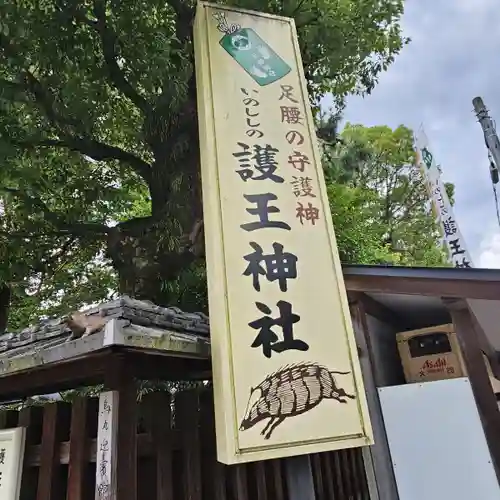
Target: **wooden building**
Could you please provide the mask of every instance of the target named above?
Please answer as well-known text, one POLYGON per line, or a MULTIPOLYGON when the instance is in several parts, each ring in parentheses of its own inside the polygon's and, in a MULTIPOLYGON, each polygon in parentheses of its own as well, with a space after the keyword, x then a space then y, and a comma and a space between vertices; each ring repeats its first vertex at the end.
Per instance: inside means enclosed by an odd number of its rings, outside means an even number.
POLYGON ((396 333, 439 325, 452 324, 456 334, 493 463, 498 477, 500 461, 500 417, 496 397, 491 386, 488 368, 497 379, 500 374, 498 355, 500 348, 500 271, 483 269, 417 268, 366 266, 344 266, 344 278, 349 297, 353 322, 361 352, 364 379, 370 400, 376 443, 370 450, 374 467, 379 498, 386 500, 399 498, 393 471, 394 466, 387 443, 386 429, 380 406, 380 389, 392 386, 403 386, 405 380, 396 341, 396 333), (483 361, 486 356, 488 364, 483 361))

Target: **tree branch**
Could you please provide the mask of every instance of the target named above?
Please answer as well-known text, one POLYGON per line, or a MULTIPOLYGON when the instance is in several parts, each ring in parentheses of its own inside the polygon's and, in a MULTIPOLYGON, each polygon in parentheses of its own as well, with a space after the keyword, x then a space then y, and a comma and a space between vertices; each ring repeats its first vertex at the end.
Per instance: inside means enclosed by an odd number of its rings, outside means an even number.
MULTIPOLYGON (((43 201, 33 197, 17 189, 2 187, 1 190, 9 193, 23 200, 30 208, 34 208, 43 214, 44 219, 58 229, 50 233, 52 235, 68 235, 87 236, 91 234, 95 236, 99 235, 104 236, 110 233, 112 228, 101 223, 91 222, 79 222, 69 223, 62 219, 60 215, 51 211, 43 201)), ((11 233, 4 231, 0 233, 5 236, 17 234, 23 234, 32 235, 27 237, 42 236, 50 234, 48 233, 37 234, 25 233, 11 233)))
MULTIPOLYGON (((57 112, 56 100, 55 96, 37 79, 33 73, 26 69, 20 69, 20 73, 23 83, 20 84, 25 91, 31 94, 36 104, 40 106, 52 126, 59 130, 66 130, 68 125, 77 128, 81 122, 64 117, 57 112)), ((16 60, 20 58, 20 52, 12 41, 5 34, 0 33, 0 48, 8 58, 16 60)))
POLYGON ((187 0, 167 0, 167 4, 172 8, 176 16, 175 27, 176 35, 181 44, 191 38, 192 30, 192 23, 194 19, 194 8, 188 4, 187 0))
MULTIPOLYGON (((70 227, 70 229, 65 230, 47 231, 42 232, 16 231, 11 232, 7 231, 0 231, 0 236, 9 239, 38 239, 46 237, 78 237, 86 236, 90 234, 102 234, 99 232, 97 233, 87 230, 91 228, 79 227, 75 224, 72 231, 70 227)), ((83 226, 87 226, 87 224, 80 224, 83 226)), ((93 224, 88 224, 88 226, 93 226, 93 224)), ((112 228, 108 228, 110 232, 112 228)))
POLYGON ((132 167, 136 174, 143 178, 145 182, 149 185, 151 181, 151 168, 150 164, 135 155, 120 148, 113 146, 91 139, 87 139, 70 136, 64 139, 40 139, 17 140, 11 138, 7 139, 11 144, 25 148, 48 147, 62 148, 81 153, 97 161, 117 160, 126 163, 132 167))
POLYGON ((97 21, 95 25, 100 37, 105 62, 108 68, 111 80, 116 89, 123 93, 127 97, 146 115, 151 111, 151 107, 145 98, 136 91, 125 76, 117 61, 118 55, 116 50, 117 40, 117 35, 109 25, 106 14, 106 0, 94 0, 94 11, 97 21))
POLYGON ((56 0, 56 7, 60 13, 69 17, 70 21, 74 19, 75 20, 87 25, 93 29, 97 29, 97 21, 92 19, 88 18, 84 10, 86 7, 82 6, 80 0, 56 0))
POLYGON ((30 102, 30 100, 26 93, 26 90, 23 85, 13 81, 4 79, 0 79, 0 97, 12 102, 19 102, 25 103, 30 102))

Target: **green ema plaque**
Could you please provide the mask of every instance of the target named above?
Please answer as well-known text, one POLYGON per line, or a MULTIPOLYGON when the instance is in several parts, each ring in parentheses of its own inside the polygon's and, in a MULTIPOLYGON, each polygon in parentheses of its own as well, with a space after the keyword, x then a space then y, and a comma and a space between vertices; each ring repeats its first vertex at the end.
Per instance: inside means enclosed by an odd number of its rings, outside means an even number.
POLYGON ((253 29, 247 28, 240 28, 235 31, 228 33, 220 40, 220 44, 227 52, 253 79, 258 85, 263 86, 268 85, 282 78, 290 72, 291 68, 253 29))

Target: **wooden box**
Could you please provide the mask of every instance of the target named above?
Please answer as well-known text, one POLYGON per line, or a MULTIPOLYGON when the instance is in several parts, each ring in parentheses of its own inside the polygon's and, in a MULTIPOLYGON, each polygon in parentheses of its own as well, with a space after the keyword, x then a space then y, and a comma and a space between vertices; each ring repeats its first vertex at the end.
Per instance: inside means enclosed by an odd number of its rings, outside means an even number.
POLYGON ((446 324, 417 330, 401 332, 396 335, 398 348, 406 381, 409 383, 448 379, 466 376, 466 370, 456 335, 452 324, 446 324))
MULTIPOLYGON (((396 335, 397 343, 405 377, 407 383, 423 382, 448 379, 467 376, 466 368, 453 324, 445 324, 416 330, 401 332, 396 335)), ((483 356, 494 394, 500 394, 500 380, 494 377, 487 357, 483 352, 483 356)))

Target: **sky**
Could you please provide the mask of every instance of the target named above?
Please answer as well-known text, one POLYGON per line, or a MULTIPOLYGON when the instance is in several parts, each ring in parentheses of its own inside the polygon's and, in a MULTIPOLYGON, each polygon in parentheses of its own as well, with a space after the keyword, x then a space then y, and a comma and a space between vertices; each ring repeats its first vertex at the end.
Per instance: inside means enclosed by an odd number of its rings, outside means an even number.
POLYGON ((380 78, 379 83, 370 96, 349 98, 344 116, 345 121, 362 124, 366 126, 388 125, 394 128, 403 124, 415 130, 423 123, 434 157, 442 169, 443 181, 455 183, 455 215, 475 267, 500 268, 500 228, 497 220, 490 176, 488 159, 481 128, 473 112, 472 99, 481 95, 492 117, 500 122, 500 3, 496 0, 407 0, 402 24, 404 35, 413 39, 402 51, 393 64, 380 78))

